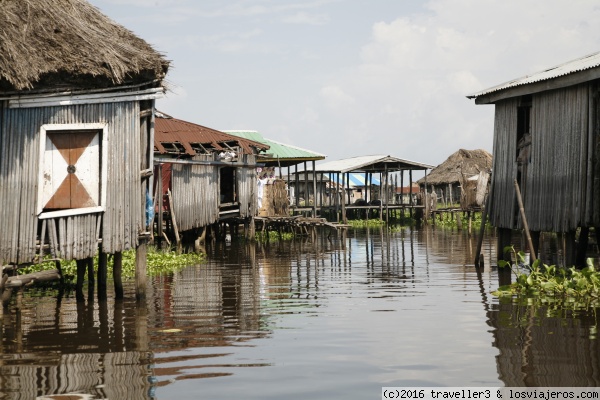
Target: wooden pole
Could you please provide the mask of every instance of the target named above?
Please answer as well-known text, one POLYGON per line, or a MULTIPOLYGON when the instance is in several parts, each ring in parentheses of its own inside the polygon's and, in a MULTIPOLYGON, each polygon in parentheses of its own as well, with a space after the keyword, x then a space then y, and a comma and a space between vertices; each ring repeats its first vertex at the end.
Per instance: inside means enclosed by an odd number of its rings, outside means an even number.
POLYGON ((389 223, 389 209, 388 205, 389 201, 389 186, 388 181, 389 177, 388 175, 387 164, 385 164, 385 201, 386 219, 386 223, 389 223))
POLYGON ((108 258, 106 252, 100 251, 98 259, 98 269, 97 273, 98 289, 98 300, 103 301, 107 299, 107 270, 108 258))
POLYGON ((522 199, 520 190, 519 185, 516 179, 514 179, 514 184, 521 217, 523 222, 523 225, 529 248, 530 252, 530 257, 534 263, 537 259, 536 254, 533 245, 526 217, 522 199))
POLYGON ((316 167, 314 159, 312 162, 312 172, 313 192, 313 204, 312 217, 316 219, 317 213, 317 186, 316 167))
POLYGON ((122 280, 122 252, 116 252, 113 257, 113 277, 115 293, 115 299, 123 299, 124 295, 123 285, 122 280))
POLYGON ((140 237, 136 252, 135 282, 136 288, 136 298, 138 301, 142 301, 146 299, 147 269, 147 245, 145 237, 140 237))
POLYGON ((176 219, 176 215, 174 211, 173 202, 173 201, 170 189, 169 189, 167 193, 171 218, 171 222, 173 227, 176 243, 178 250, 181 246, 181 242, 177 224, 176 219))
POLYGON ((85 277, 86 269, 87 265, 86 260, 76 260, 77 271, 76 292, 76 298, 77 302, 82 302, 86 300, 83 293, 83 284, 85 277))
POLYGON ((157 233, 159 248, 162 248, 163 234, 163 202, 162 173, 163 163, 158 165, 157 190, 157 205, 158 203, 157 212, 157 233))
POLYGON ((348 181, 349 173, 347 173, 342 175, 342 201, 341 205, 342 215, 342 222, 347 225, 347 219, 345 203, 346 205, 346 185, 348 181))
MULTIPOLYGON (((484 203, 484 207, 482 211, 481 224, 479 234, 475 259, 475 267, 479 267, 481 262, 481 251, 483 239, 485 231, 485 227, 487 220, 488 207, 491 202, 491 198, 492 190, 490 186, 490 192, 488 193, 486 201, 484 203)), ((500 248, 496 251, 502 251, 500 248)))

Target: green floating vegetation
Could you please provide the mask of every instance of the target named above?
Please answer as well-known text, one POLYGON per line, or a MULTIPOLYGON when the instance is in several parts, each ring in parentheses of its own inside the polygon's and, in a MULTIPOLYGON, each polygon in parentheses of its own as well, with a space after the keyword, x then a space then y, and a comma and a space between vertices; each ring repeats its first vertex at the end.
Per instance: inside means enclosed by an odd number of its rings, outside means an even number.
POLYGON ((255 232, 255 241, 262 243, 272 241, 283 240, 287 241, 292 240, 296 237, 296 234, 292 232, 280 232, 269 230, 262 232, 255 232))
MULTIPOLYGON (((197 253, 178 253, 171 251, 162 251, 150 246, 147 252, 147 275, 152 276, 173 273, 191 265, 195 265, 204 262, 206 258, 205 254, 197 253)), ((122 279, 131 279, 135 277, 135 250, 127 250, 122 253, 122 279)), ((76 279, 77 269, 75 259, 61 262, 61 267, 64 277, 67 282, 71 282, 76 279)), ((37 272, 56 268, 55 261, 46 261, 41 263, 32 265, 19 269, 19 274, 24 274, 37 272)), ((97 269, 98 263, 98 256, 94 256, 94 268, 97 269)), ((109 256, 109 267, 113 261, 109 256)))
POLYGON ((500 268, 510 268, 515 277, 515 282, 502 286, 491 294, 501 298, 510 297, 521 303, 529 304, 538 303, 546 304, 561 308, 580 309, 585 309, 591 306, 600 306, 600 274, 593 265, 590 259, 587 260, 587 266, 579 271, 576 267, 566 268, 560 268, 553 265, 549 266, 537 260, 530 266, 525 264, 525 253, 521 251, 516 252, 513 246, 507 246, 503 251, 512 253, 515 263, 501 260, 497 263, 500 268))
POLYGON ((375 227, 379 227, 385 225, 385 221, 384 221, 377 219, 361 220, 363 219, 359 220, 348 220, 348 225, 349 225, 354 228, 375 227))
MULTIPOLYGON (((457 216, 450 212, 441 212, 437 214, 439 215, 432 217, 436 220, 431 222, 431 223, 437 226, 447 228, 458 228, 458 220, 457 216)), ((471 220, 471 225, 472 229, 480 229, 482 220, 481 213, 473 213, 471 220)), ((462 228, 467 229, 469 222, 468 217, 465 216, 461 216, 460 220, 462 228)), ((486 228, 491 228, 491 225, 488 220, 486 223, 486 228)))

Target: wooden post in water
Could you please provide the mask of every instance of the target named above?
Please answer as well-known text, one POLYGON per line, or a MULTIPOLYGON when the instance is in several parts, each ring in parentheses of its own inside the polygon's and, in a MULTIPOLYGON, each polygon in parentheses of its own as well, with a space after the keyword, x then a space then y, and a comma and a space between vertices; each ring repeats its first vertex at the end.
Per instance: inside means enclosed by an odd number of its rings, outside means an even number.
POLYGON ((136 299, 139 301, 144 301, 146 297, 147 274, 147 239, 144 237, 140 237, 138 245, 136 249, 136 261, 135 275, 136 295, 136 299))
POLYGON ((107 299, 107 271, 108 257, 106 253, 100 250, 98 258, 98 269, 97 273, 98 289, 98 300, 103 301, 107 299))
MULTIPOLYGON (((485 231, 485 224, 486 226, 488 208, 491 201, 491 187, 489 193, 488 193, 486 201, 484 201, 484 207, 482 211, 481 219, 481 223, 477 245, 475 260, 475 267, 479 267, 483 265, 483 262, 481 252, 482 244, 485 231)), ((501 249, 497 249, 497 251, 501 251, 501 249)))
POLYGON ((85 298, 83 292, 83 284, 85 277, 87 265, 86 261, 82 259, 83 260, 76 260, 77 273, 76 288, 76 298, 77 302, 84 302, 85 298))
POLYGON ((115 295, 115 299, 123 299, 124 295, 122 279, 122 252, 116 252, 113 257, 113 276, 115 295))
POLYGON ((341 202, 342 222, 347 225, 346 204, 346 182, 348 182, 349 174, 350 173, 347 173, 342 175, 342 204, 341 202))
POLYGON ((312 164, 312 176, 313 196, 313 197, 312 217, 315 218, 317 217, 317 182, 315 161, 313 159, 312 164))

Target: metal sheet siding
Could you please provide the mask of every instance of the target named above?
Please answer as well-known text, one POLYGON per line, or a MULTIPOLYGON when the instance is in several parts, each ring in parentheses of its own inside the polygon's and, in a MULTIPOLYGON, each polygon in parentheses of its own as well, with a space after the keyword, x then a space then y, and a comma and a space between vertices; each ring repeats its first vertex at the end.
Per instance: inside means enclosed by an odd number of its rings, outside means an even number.
MULTIPOLYGON (((184 231, 199 227, 203 227, 216 222, 219 216, 219 167, 212 165, 203 165, 173 164, 172 169, 172 189, 173 209, 179 230, 184 231)), ((193 160, 214 160, 214 156, 196 156, 193 160)))
POLYGON ((531 115, 532 129, 531 163, 528 172, 524 203, 530 229, 537 231, 568 232, 591 222, 591 209, 588 205, 591 201, 591 181, 588 183, 588 85, 581 85, 569 88, 551 91, 534 96, 531 115))
MULTIPOLYGON (((138 233, 142 228, 142 212, 140 176, 140 148, 139 106, 137 102, 115 103, 19 109, 9 109, 5 107, 0 109, 0 187, 0 217, 3 222, 3 231, 0 237, 0 263, 21 263, 31 261, 36 254, 36 243, 39 222, 36 213, 39 170, 40 126, 48 124, 107 123, 108 144, 107 159, 101 161, 108 164, 108 175, 106 185, 106 201, 102 227, 103 250, 109 253, 134 248, 138 242, 138 233)), ((57 218, 56 225, 65 225, 65 235, 58 234, 58 248, 68 247, 72 249, 68 254, 78 257, 83 254, 93 254, 98 247, 97 240, 80 239, 97 228, 97 219, 79 218, 57 218)))
MULTIPOLYGON (((529 227, 533 231, 565 232, 574 230, 579 226, 591 226, 593 222, 592 157, 593 129, 590 125, 590 85, 579 85, 573 87, 540 93, 533 96, 531 112, 531 132, 532 142, 526 182, 522 191, 524 206, 529 227)), ((517 116, 518 99, 509 99, 496 103, 495 113, 494 158, 492 181, 492 201, 490 209, 490 219, 494 226, 505 228, 520 228, 521 224, 516 203, 514 180, 517 175, 516 150, 517 116)))
POLYGON ((494 143, 493 148, 492 196, 490 207, 490 221, 494 226, 504 228, 512 228, 514 224, 515 206, 515 197, 514 180, 517 175, 516 157, 517 111, 518 102, 515 98, 496 103, 495 110, 494 143))
MULTIPOLYGON (((243 218, 257 216, 257 187, 256 172, 254 168, 237 168, 237 177, 238 197, 240 205, 240 216, 243 218)), ((243 160, 246 164, 255 164, 255 156, 251 155, 244 155, 243 160)))

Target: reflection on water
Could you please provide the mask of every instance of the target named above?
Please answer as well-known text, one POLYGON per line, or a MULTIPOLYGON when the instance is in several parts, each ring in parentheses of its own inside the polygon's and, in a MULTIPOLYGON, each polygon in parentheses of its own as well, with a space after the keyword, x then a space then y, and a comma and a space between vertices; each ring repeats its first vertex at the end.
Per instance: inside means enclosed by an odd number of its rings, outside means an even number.
POLYGON ((191 266, 174 275, 150 279, 147 304, 137 305, 133 286, 126 286, 125 301, 76 303, 74 296, 36 295, 32 290, 25 294, 20 311, 13 305, 2 317, 0 327, 0 399, 31 399, 45 394, 80 393, 108 399, 287 398, 379 398, 381 386, 597 386, 600 382, 600 358, 597 345, 595 311, 567 313, 500 302, 489 293, 498 287, 498 273, 489 263, 495 259, 495 238, 484 239, 483 251, 486 268, 478 273, 473 266, 477 237, 448 230, 402 228, 394 231, 378 230, 350 231, 347 237, 320 235, 315 243, 305 240, 249 245, 241 243, 215 244, 209 251, 206 264, 191 266))

